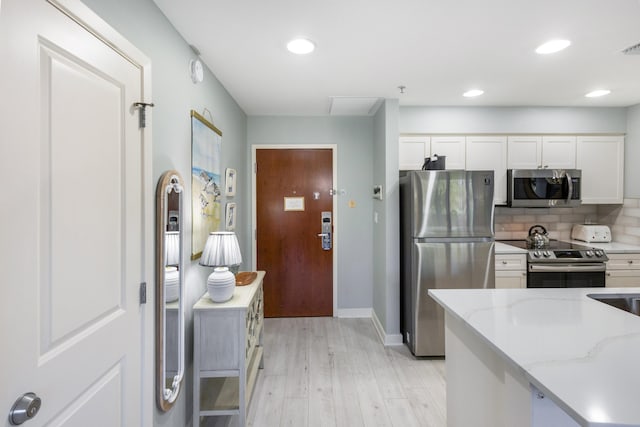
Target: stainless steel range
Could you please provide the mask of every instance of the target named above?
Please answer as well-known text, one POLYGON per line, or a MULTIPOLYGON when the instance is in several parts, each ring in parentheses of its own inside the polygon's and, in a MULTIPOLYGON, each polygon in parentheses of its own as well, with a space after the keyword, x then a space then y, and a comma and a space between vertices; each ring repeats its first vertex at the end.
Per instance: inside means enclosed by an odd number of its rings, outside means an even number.
POLYGON ((503 241, 505 243, 528 250, 527 259, 527 288, 534 288, 594 287, 604 287, 607 256, 605 251, 587 246, 563 241, 551 240, 544 248, 529 248, 528 241, 503 241))

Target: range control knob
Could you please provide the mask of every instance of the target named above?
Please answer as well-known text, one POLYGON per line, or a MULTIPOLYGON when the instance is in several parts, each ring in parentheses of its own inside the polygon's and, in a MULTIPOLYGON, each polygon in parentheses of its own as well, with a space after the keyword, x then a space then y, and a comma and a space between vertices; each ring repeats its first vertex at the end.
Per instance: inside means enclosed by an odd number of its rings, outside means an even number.
POLYGON ((536 249, 533 253, 533 256, 536 258, 540 258, 542 255, 541 251, 537 250, 536 249))
POLYGON ((603 250, 596 250, 595 253, 597 257, 603 257, 605 255, 603 250))
POLYGON ((549 251, 547 250, 543 252, 543 256, 546 258, 547 258, 551 257, 552 253, 549 251))
POLYGON ((585 250, 585 255, 590 258, 594 256, 594 252, 591 250, 587 250, 586 252, 585 250))

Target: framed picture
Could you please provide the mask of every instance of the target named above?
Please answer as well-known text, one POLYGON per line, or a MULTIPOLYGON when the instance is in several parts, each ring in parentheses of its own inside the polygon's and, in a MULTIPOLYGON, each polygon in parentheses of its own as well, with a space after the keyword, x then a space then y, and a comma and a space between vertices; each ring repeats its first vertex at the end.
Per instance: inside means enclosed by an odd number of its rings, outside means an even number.
POLYGON ((235 196, 236 190, 236 171, 235 169, 227 168, 225 173, 226 177, 225 182, 225 192, 226 196, 231 196, 229 197, 235 196))
POLYGON ((191 196, 192 208, 192 239, 191 260, 196 259, 200 257, 210 231, 219 231, 221 223, 221 169, 220 165, 221 153, 222 132, 196 111, 191 110, 192 163, 192 192, 191 196))
POLYGON ((231 231, 235 230, 236 218, 236 203, 234 202, 230 202, 226 204, 226 225, 225 227, 226 231, 231 231))

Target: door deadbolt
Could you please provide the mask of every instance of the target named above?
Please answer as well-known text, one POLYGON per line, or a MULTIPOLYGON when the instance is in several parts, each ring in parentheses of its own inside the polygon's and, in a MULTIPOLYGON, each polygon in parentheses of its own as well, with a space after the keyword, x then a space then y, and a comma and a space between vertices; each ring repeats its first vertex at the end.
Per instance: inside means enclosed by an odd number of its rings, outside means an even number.
POLYGON ((41 400, 35 393, 29 392, 17 399, 10 411, 9 416, 9 420, 12 425, 20 425, 34 417, 38 412, 41 406, 41 400))

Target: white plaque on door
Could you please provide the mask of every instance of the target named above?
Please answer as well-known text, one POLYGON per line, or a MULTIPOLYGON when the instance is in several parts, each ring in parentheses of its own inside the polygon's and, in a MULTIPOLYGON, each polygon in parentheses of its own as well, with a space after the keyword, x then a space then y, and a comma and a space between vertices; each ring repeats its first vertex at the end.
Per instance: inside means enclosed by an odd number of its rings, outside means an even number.
POLYGON ((305 210, 304 205, 304 197, 284 197, 284 210, 287 211, 303 211, 305 210))

